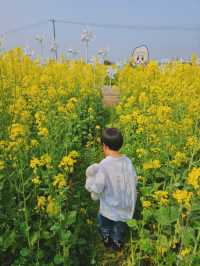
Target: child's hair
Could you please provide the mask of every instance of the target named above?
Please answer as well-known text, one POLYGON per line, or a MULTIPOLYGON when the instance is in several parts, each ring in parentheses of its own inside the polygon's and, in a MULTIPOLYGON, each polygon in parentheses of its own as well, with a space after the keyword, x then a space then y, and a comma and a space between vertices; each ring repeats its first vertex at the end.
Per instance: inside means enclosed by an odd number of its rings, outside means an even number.
POLYGON ((105 128, 103 131, 101 139, 102 144, 104 144, 110 148, 112 150, 117 151, 122 147, 123 143, 123 137, 120 131, 116 128, 105 128))

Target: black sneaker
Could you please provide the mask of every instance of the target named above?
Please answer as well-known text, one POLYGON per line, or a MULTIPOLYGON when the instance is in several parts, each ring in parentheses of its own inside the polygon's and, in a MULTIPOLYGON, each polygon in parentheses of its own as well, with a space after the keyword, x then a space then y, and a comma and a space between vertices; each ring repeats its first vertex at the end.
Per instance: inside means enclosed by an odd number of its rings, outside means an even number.
POLYGON ((122 241, 113 241, 112 245, 112 249, 115 251, 121 251, 122 250, 124 245, 122 241))
POLYGON ((112 239, 108 236, 104 237, 106 236, 102 237, 103 242, 105 247, 107 248, 112 247, 113 241, 112 243, 112 239))

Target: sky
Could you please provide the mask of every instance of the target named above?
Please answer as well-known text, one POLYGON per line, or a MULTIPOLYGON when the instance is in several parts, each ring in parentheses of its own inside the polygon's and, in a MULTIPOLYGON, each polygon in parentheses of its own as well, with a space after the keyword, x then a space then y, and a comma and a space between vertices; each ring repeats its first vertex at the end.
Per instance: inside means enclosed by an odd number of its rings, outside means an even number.
MULTIPOLYGON (((101 48, 109 48, 109 57, 113 60, 124 60, 128 58, 135 47, 144 44, 148 46, 150 54, 150 58, 154 59, 182 57, 186 59, 190 57, 192 53, 196 53, 200 58, 200 0, 167 0, 163 1, 159 0, 114 0, 103 0, 99 1, 95 0, 32 0, 0 0, 0 34, 5 32, 37 22, 44 21, 44 23, 29 29, 13 32, 6 35, 5 48, 8 49, 18 46, 28 46, 34 49, 36 54, 42 53, 39 44, 35 39, 36 35, 41 35, 45 38, 43 56, 50 56, 49 48, 53 38, 52 25, 47 21, 51 18, 60 19, 77 22, 76 21, 88 22, 104 24, 140 25, 158 27, 166 26, 187 27, 199 27, 199 31, 171 31, 161 30, 153 31, 118 29, 106 29, 102 28, 88 27, 92 31, 94 36, 89 46, 89 56, 96 55, 101 48)), ((56 23, 56 33, 59 55, 62 51, 67 54, 68 48, 79 49, 82 55, 84 54, 84 46, 80 39, 80 34, 86 27, 84 26, 56 23)))

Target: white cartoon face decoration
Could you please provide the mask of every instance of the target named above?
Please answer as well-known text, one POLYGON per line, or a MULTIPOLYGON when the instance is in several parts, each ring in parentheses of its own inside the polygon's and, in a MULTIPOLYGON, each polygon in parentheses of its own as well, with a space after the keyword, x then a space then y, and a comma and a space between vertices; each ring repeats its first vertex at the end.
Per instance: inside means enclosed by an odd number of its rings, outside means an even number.
POLYGON ((149 52, 147 46, 143 45, 142 46, 136 47, 133 52, 131 58, 131 64, 134 65, 143 65, 148 63, 149 61, 149 52))

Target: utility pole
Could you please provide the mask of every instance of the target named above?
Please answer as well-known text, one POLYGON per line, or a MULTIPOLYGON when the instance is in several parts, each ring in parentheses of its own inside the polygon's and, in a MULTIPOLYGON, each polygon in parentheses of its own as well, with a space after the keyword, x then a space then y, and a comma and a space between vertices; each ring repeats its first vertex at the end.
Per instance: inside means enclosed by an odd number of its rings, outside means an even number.
POLYGON ((56 32, 55 21, 56 23, 55 19, 50 19, 51 24, 52 22, 53 32, 53 39, 55 47, 54 46, 55 56, 56 61, 58 58, 57 46, 56 39, 56 32))

